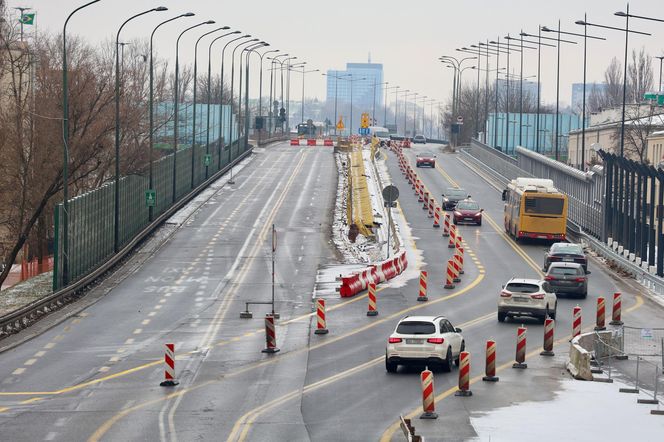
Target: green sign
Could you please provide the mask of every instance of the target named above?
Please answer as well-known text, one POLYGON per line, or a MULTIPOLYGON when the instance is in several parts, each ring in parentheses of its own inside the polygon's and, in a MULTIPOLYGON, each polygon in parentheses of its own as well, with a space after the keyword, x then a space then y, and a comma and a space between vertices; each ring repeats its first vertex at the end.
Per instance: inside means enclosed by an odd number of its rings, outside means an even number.
POLYGON ((19 22, 25 25, 33 25, 34 23, 35 13, 25 13, 19 18, 19 22))
POLYGON ((657 105, 660 106, 664 106, 664 95, 661 94, 657 96, 657 105))
POLYGON ((156 194, 155 190, 145 190, 146 207, 155 207, 156 205, 156 194))
POLYGON ((204 165, 206 166, 210 166, 212 161, 212 157, 211 154, 205 154, 204 157, 204 165))
POLYGON ((656 93, 648 92, 646 93, 644 93, 644 100, 649 101, 653 101, 657 99, 657 95, 656 93))

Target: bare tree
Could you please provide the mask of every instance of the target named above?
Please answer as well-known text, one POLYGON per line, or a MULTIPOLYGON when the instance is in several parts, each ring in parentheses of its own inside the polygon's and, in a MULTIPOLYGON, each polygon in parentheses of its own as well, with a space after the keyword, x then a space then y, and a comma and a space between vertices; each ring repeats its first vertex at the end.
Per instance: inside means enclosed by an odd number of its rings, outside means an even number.
POLYGON ((637 103, 643 100, 644 93, 653 89, 653 75, 651 57, 646 53, 644 47, 638 53, 634 49, 631 54, 631 63, 628 67, 628 100, 633 103, 637 103))
MULTIPOLYGON (((626 119, 625 128, 624 149, 626 156, 642 163, 647 163, 647 140, 649 135, 654 131, 664 128, 660 115, 653 115, 654 107, 638 106, 630 106, 626 108, 626 119)), ((619 145, 621 136, 621 128, 617 126, 611 138, 615 145, 619 145)))

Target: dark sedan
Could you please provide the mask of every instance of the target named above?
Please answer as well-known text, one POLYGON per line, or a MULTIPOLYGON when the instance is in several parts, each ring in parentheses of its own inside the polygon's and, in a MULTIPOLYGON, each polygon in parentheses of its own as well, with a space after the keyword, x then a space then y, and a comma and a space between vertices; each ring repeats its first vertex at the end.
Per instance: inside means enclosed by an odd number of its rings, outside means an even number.
POLYGON ((582 246, 578 244, 562 242, 558 242, 551 245, 550 249, 546 253, 544 259, 544 265, 543 270, 547 271, 551 263, 556 262, 569 262, 581 264, 585 272, 587 269, 588 261, 582 246))
POLYGON ((567 293, 577 295, 583 298, 587 298, 588 286, 588 280, 587 273, 583 268, 581 264, 575 263, 554 262, 550 265, 544 279, 548 282, 552 289, 556 294, 567 293))
POLYGON ((470 196, 467 191, 461 188, 448 188, 442 195, 442 204, 444 210, 451 210, 455 208, 458 202, 465 199, 470 198, 470 196))

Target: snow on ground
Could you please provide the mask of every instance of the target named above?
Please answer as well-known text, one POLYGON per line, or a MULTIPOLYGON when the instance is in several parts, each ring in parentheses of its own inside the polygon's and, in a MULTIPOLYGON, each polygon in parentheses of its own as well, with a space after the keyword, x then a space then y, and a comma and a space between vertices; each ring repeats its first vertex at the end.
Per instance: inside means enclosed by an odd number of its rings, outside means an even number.
POLYGON ((632 394, 619 393, 618 389, 628 386, 617 381, 612 384, 567 380, 562 382, 562 389, 553 400, 544 402, 526 402, 495 410, 483 415, 471 416, 471 423, 478 435, 477 441, 527 441, 536 440, 540 442, 570 440, 577 442, 590 441, 621 441, 630 440, 642 442, 658 442, 664 440, 664 417, 649 414, 657 405, 636 404, 636 395, 632 394))
POLYGON ((346 264, 344 265, 329 265, 319 268, 316 277, 312 298, 327 298, 327 299, 339 297, 340 277, 343 275, 348 275, 354 272, 364 270, 367 266, 364 264, 346 264))
POLYGON ((6 289, 2 290, 0 297, 0 316, 10 313, 24 306, 40 299, 46 296, 52 292, 52 284, 53 272, 47 272, 18 283, 13 286, 6 289))

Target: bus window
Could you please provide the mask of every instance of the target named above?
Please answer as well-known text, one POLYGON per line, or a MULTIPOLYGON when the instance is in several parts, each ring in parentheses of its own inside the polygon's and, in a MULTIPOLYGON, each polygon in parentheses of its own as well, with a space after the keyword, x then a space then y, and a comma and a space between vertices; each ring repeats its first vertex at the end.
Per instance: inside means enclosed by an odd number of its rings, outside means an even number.
POLYGON ((564 207, 564 199, 560 198, 534 197, 525 197, 525 213, 536 214, 561 215, 564 207))

